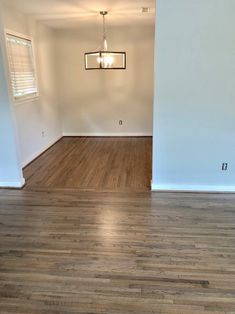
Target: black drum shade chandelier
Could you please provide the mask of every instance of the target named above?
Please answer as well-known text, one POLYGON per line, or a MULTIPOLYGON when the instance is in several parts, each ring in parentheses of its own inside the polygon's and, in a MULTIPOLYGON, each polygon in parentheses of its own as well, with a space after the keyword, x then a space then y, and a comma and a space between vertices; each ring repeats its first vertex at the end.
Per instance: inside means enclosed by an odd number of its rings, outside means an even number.
POLYGON ((106 11, 101 11, 100 14, 102 15, 103 19, 103 40, 101 49, 97 51, 89 52, 85 53, 85 69, 88 70, 108 70, 117 69, 122 70, 126 69, 126 52, 122 52, 112 51, 108 49, 107 38, 106 29, 106 25, 105 16, 109 13, 106 11))

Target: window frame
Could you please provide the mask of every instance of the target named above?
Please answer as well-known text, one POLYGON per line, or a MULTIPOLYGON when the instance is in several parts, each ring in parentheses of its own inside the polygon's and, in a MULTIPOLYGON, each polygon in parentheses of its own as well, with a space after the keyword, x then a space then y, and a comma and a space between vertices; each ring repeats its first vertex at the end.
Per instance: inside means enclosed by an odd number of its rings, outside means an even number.
POLYGON ((40 92, 39 89, 39 84, 37 72, 36 57, 34 46, 34 42, 33 38, 27 35, 13 31, 9 29, 4 29, 5 41, 5 46, 7 61, 7 67, 8 81, 9 89, 12 101, 15 104, 19 104, 21 103, 33 101, 39 99, 40 92), (7 43, 7 35, 18 37, 22 39, 27 40, 31 42, 32 56, 32 62, 34 70, 35 75, 35 79, 37 90, 37 92, 28 95, 24 95, 19 97, 15 97, 13 92, 11 76, 10 65, 7 43))

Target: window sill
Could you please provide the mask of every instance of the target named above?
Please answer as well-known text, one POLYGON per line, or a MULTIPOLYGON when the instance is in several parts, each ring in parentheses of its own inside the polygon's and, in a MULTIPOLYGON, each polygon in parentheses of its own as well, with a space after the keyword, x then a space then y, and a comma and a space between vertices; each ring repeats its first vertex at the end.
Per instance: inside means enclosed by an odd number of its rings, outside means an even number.
POLYGON ((35 101, 39 100, 39 95, 35 95, 35 96, 24 97, 17 99, 13 99, 13 103, 15 107, 16 106, 24 103, 32 102, 36 102, 35 101))

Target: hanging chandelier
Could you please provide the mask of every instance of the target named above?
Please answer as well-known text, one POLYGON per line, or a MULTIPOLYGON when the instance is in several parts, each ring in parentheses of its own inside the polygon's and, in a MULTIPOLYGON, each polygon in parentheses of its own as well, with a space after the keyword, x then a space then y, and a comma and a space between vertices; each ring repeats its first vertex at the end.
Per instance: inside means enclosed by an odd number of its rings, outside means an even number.
POLYGON ((103 19, 103 38, 102 47, 98 51, 90 52, 85 53, 85 69, 88 70, 105 70, 118 69, 122 70, 126 69, 126 52, 122 52, 110 51, 108 48, 107 39, 105 17, 108 13, 107 11, 101 11, 100 14, 102 15, 103 19))

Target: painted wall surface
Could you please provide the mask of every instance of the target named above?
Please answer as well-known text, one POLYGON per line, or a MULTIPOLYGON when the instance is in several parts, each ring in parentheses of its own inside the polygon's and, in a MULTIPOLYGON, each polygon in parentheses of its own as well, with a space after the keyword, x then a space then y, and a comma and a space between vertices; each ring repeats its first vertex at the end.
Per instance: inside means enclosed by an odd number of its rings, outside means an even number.
POLYGON ((235 190, 235 72, 235 42, 234 38, 235 20, 235 2, 231 0, 222 1, 218 0, 157 0, 156 48, 156 76, 155 87, 154 128, 153 189, 200 190, 235 190), (222 162, 228 162, 228 172, 222 172, 221 168, 222 162))
MULTIPOLYGON (((10 101, 8 91, 6 80, 6 74, 4 64, 4 51, 2 50, 2 46, 0 46, 0 186, 5 187, 21 187, 24 183, 24 181, 20 165, 19 154, 17 150, 17 139, 15 135, 14 115, 11 109, 10 101)), ((3 35, 2 28, 0 22, 0 40, 3 40, 3 35)))
POLYGON ((127 69, 123 71, 116 70, 110 71, 85 71, 84 66, 84 53, 88 51, 92 51, 100 46, 102 36, 100 27, 58 30, 57 33, 57 79, 60 103, 63 120, 63 133, 66 135, 152 135, 152 127, 153 89, 153 67, 154 35, 154 26, 145 26, 136 24, 128 27, 108 27, 108 42, 110 48, 117 51, 127 51, 127 69), (119 126, 119 120, 123 120, 123 125, 119 126))
POLYGON ((24 166, 48 147, 61 137, 62 133, 56 87, 55 70, 56 66, 55 62, 54 31, 47 27, 33 21, 29 21, 26 16, 20 13, 4 7, 2 11, 3 21, 4 28, 14 32, 20 33, 23 35, 30 36, 33 40, 39 86, 39 97, 30 101, 26 101, 18 103, 13 102, 13 107, 16 117, 22 167, 24 166))

